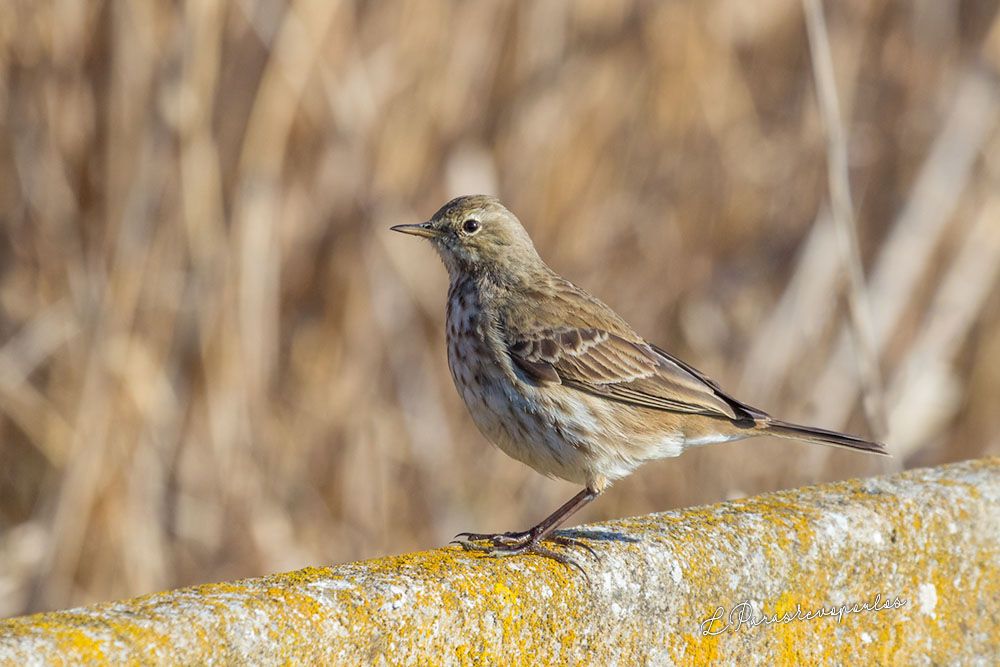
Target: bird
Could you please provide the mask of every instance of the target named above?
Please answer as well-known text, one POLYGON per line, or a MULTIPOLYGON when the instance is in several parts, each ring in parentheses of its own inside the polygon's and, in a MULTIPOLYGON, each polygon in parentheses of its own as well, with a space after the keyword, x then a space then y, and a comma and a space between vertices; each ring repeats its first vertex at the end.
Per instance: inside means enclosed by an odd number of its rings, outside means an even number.
POLYGON ((706 374, 644 339, 609 306, 552 270, 539 255, 521 221, 494 196, 468 194, 448 201, 426 223, 394 225, 390 230, 429 239, 449 274, 446 320, 447 360, 454 383, 479 431, 506 454, 545 475, 583 486, 581 491, 531 529, 501 533, 459 533, 454 540, 464 548, 497 557, 533 553, 582 569, 575 559, 551 545, 589 547, 578 540, 554 533, 568 518, 646 462, 680 455, 689 448, 767 435, 885 455, 886 445, 849 434, 782 421, 728 394, 706 374))

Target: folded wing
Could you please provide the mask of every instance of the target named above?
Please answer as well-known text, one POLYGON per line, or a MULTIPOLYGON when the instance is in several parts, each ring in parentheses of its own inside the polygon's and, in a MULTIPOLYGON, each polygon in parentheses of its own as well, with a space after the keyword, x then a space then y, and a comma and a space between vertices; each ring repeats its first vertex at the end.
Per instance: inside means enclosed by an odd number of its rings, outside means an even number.
POLYGON ((559 383, 595 395, 628 404, 652 409, 712 416, 737 420, 762 418, 766 415, 724 394, 717 385, 699 372, 661 350, 642 342, 634 342, 603 329, 561 327, 521 333, 513 340, 508 341, 508 350, 515 365, 534 381, 543 384, 559 383))

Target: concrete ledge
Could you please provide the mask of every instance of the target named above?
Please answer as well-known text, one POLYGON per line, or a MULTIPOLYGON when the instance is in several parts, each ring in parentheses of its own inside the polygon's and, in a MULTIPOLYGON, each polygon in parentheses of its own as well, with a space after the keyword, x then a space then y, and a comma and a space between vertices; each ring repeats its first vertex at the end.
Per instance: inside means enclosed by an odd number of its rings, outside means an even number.
POLYGON ((166 592, 115 603, 0 621, 0 662, 7 664, 52 664, 88 662, 310 664, 456 663, 704 664, 714 662, 885 664, 994 664, 1000 650, 1000 457, 883 477, 782 492, 705 507, 586 526, 566 532, 586 538, 600 555, 600 563, 581 553, 591 581, 560 564, 533 556, 496 560, 447 549, 166 592), (763 615, 778 621, 753 625, 763 615))

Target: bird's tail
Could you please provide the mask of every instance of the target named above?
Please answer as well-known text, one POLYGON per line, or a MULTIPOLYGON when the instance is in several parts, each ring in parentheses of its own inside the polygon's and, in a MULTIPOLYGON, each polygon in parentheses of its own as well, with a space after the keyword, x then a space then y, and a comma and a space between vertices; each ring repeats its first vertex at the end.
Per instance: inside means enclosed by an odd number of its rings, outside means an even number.
POLYGON ((769 419, 765 422, 759 422, 760 427, 769 435, 825 445, 838 447, 888 456, 889 453, 883 443, 869 441, 859 437, 829 430, 783 422, 779 420, 769 419))

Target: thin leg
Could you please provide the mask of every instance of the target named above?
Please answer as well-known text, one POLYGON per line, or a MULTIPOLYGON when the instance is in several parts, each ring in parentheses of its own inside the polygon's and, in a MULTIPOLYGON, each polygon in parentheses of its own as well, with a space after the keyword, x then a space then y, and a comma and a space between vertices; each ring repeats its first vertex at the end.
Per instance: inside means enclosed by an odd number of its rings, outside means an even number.
POLYGON ((583 546, 593 554, 593 550, 577 540, 565 537, 551 538, 551 534, 572 515, 597 497, 601 492, 589 488, 585 488, 550 515, 535 526, 525 531, 515 531, 495 534, 459 533, 454 541, 467 550, 483 551, 493 556, 507 556, 531 552, 551 558, 583 570, 578 564, 566 557, 542 546, 541 542, 547 539, 566 546, 583 546), (486 546, 476 543, 487 542, 486 546))

